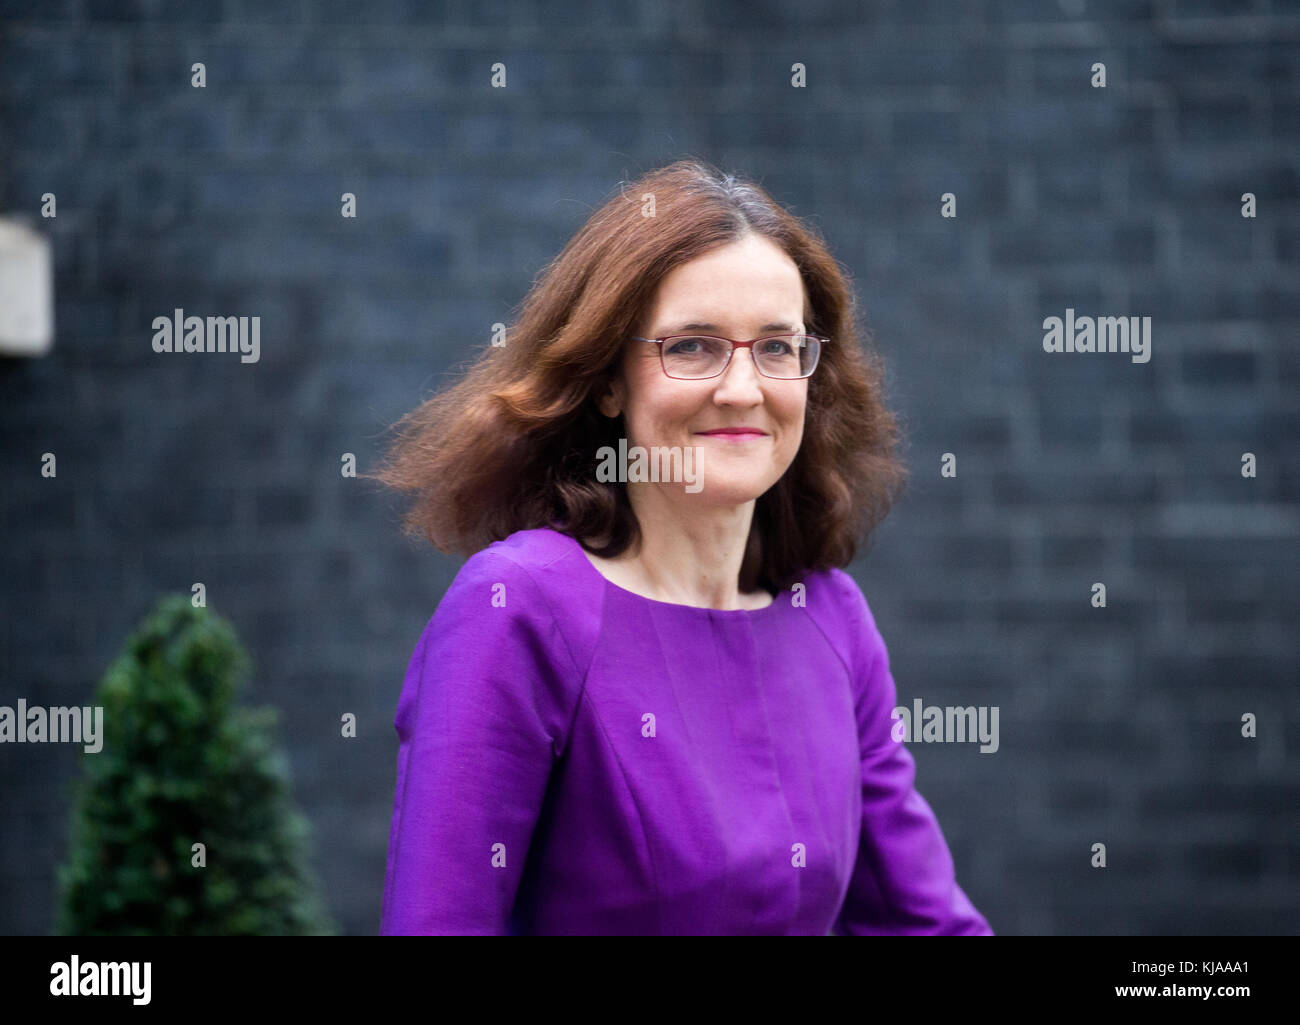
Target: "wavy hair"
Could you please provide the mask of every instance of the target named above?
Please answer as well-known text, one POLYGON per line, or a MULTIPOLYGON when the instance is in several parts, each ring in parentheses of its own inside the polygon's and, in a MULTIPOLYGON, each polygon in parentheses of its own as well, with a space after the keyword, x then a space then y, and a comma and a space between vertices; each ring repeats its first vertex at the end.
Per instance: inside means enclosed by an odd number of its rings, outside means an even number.
POLYGON ((647 173, 604 202, 536 279, 508 329, 506 346, 489 346, 457 384, 423 402, 393 425, 394 440, 378 473, 365 475, 416 498, 402 520, 406 533, 427 538, 439 551, 470 554, 519 530, 545 526, 568 534, 597 556, 614 557, 639 545, 639 528, 623 484, 598 482, 595 470, 600 446, 617 447, 624 417, 606 418, 595 401, 616 374, 625 346, 651 304, 660 280, 673 268, 752 232, 764 235, 789 255, 800 271, 806 296, 804 320, 808 333, 830 338, 808 386, 804 433, 795 459, 774 486, 758 497, 740 573, 740 591, 783 591, 808 571, 846 566, 884 518, 907 480, 907 471, 897 457, 898 426, 882 397, 883 365, 867 331, 860 342, 855 326, 856 301, 846 277, 819 234, 776 203, 762 187, 697 159, 684 159, 647 173), (654 196, 655 217, 642 216, 642 196, 654 196))

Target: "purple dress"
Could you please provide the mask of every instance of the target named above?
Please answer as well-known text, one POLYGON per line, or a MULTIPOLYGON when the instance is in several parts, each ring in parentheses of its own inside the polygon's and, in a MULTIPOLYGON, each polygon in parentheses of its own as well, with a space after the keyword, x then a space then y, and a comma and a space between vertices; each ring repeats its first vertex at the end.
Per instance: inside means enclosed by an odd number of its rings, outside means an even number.
POLYGON ((914 758, 891 734, 896 694, 885 647, 860 588, 842 569, 813 573, 761 610, 713 610, 647 599, 609 582, 571 537, 546 528, 519 531, 477 553, 460 569, 414 649, 394 718, 400 742, 380 934, 728 934, 732 935, 993 934, 956 881, 951 855, 932 810, 914 787, 914 758))

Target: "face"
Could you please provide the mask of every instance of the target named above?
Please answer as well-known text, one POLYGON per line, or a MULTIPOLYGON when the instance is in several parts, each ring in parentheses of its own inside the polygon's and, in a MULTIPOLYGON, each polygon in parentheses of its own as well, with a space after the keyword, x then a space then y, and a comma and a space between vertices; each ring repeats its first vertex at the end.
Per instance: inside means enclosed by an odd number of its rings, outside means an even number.
MULTIPOLYGON (((696 447, 696 466, 704 487, 690 498, 713 505, 739 505, 757 498, 777 482, 795 458, 802 438, 808 379, 782 380, 759 375, 749 350, 737 349, 722 376, 701 380, 672 379, 663 372, 658 345, 629 339, 618 378, 600 405, 606 415, 624 414, 629 446, 696 447), (704 433, 735 427, 753 428, 757 435, 728 437, 704 433)), ((745 341, 774 334, 805 332, 803 283, 796 265, 779 247, 761 235, 752 234, 672 269, 664 278, 637 334, 647 339, 692 332, 745 341)), ((681 484, 632 483, 627 486, 683 490, 681 484)))

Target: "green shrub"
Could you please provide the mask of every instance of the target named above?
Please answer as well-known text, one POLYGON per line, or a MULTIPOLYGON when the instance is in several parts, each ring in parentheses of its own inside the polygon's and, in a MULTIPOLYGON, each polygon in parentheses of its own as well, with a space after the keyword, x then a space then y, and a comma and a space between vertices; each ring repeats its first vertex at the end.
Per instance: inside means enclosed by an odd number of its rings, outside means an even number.
POLYGON ((85 757, 85 777, 74 786, 69 858, 58 870, 58 903, 55 932, 64 935, 267 935, 334 934, 309 864, 310 828, 291 805, 288 762, 270 740, 276 712, 238 708, 233 703, 249 661, 228 623, 180 595, 163 598, 108 669, 93 703, 104 707, 102 751, 85 757), (204 844, 206 865, 195 865, 192 844, 204 844))

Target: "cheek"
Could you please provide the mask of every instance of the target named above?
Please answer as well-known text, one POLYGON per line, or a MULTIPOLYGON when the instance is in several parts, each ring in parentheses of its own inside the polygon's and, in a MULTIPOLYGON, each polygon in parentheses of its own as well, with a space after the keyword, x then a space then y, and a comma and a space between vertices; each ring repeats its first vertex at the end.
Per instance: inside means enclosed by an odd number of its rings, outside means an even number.
POLYGON ((654 438, 676 435, 687 431, 698 416, 699 402, 683 391, 667 392, 650 388, 641 393, 636 404, 628 412, 627 423, 632 433, 654 438))
POLYGON ((806 393, 784 397, 776 407, 779 420, 786 430, 797 433, 801 430, 806 414, 806 393))
POLYGON ((804 431, 806 412, 806 407, 802 399, 798 399, 782 410, 782 423, 784 427, 784 434, 781 447, 784 456, 788 459, 793 459, 801 445, 804 431))

